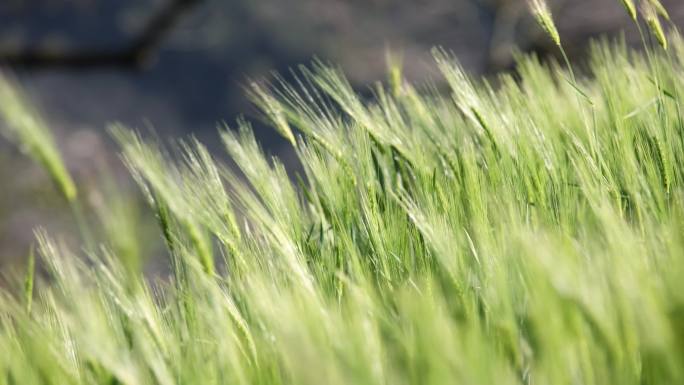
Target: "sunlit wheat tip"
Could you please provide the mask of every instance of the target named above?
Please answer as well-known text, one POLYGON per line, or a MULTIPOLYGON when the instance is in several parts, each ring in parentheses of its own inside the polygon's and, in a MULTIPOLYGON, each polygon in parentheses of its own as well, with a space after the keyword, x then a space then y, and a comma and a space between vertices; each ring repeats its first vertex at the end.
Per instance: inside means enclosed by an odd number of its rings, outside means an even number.
POLYGON ((553 21, 552 15, 548 7, 548 6, 544 0, 528 0, 528 4, 532 13, 536 20, 542 28, 549 36, 557 46, 561 46, 560 36, 558 31, 553 21))
POLYGON ((402 57, 387 50, 386 56, 386 60, 388 72, 388 82, 393 96, 397 97, 402 93, 403 71, 402 57))
POLYGON ((654 36, 663 49, 667 50, 668 46, 667 38, 664 31, 658 15, 659 13, 658 9, 650 2, 648 3, 642 3, 642 14, 651 32, 654 36))
POLYGON ((283 108, 277 100, 259 85, 256 83, 252 83, 251 88, 252 98, 259 107, 261 107, 271 121, 278 133, 290 142, 296 148, 296 140, 284 113, 283 108))
POLYGON ((29 108, 17 86, 13 84, 4 76, 0 75, 0 115, 5 122, 4 130, 0 131, 10 140, 15 142, 25 153, 46 170, 68 201, 72 201, 76 198, 77 192, 75 185, 65 166, 49 130, 37 114, 29 108))
POLYGON ((636 22, 637 20, 637 13, 635 4, 633 0, 621 0, 621 2, 627 12, 632 20, 636 22))
POLYGON ((668 21, 670 21, 670 17, 668 12, 666 9, 659 0, 647 0, 653 7, 657 15, 658 15, 668 21))

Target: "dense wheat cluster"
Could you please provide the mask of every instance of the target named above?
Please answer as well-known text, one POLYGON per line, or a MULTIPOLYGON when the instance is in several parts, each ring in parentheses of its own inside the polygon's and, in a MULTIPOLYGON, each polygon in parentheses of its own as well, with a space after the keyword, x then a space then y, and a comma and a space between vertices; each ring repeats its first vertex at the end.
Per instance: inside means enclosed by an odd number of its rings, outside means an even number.
MULTIPOLYGON (((83 250, 71 250, 39 229, 35 253, 48 272, 38 280, 31 252, 23 286, 0 292, 0 385, 63 384, 529 384, 684 384, 684 125, 681 108, 684 91, 684 45, 680 37, 671 38, 668 51, 649 45, 645 54, 632 52, 618 42, 594 45, 586 73, 577 77, 566 67, 522 57, 514 75, 503 75, 490 82, 471 80, 449 54, 435 50, 436 61, 451 90, 446 94, 430 87, 415 88, 402 79, 400 68, 391 67, 389 85, 375 84, 372 100, 360 98, 337 69, 318 63, 302 70, 294 86, 277 80, 252 86, 252 96, 276 130, 292 143, 304 173, 290 176, 280 162, 263 154, 246 121, 221 129, 223 144, 237 168, 221 165, 197 140, 179 142, 173 157, 157 143, 121 126, 111 128, 126 165, 145 196, 167 248, 172 273, 168 280, 149 282, 141 271, 140 238, 131 223, 111 209, 88 215, 47 129, 10 82, 0 82, 5 134, 46 169, 80 222, 83 250)), ((633 1, 622 1, 631 16, 637 18, 633 1)), ((546 28, 556 31, 549 13, 546 28)), ((643 2, 656 12, 655 1, 643 2)))

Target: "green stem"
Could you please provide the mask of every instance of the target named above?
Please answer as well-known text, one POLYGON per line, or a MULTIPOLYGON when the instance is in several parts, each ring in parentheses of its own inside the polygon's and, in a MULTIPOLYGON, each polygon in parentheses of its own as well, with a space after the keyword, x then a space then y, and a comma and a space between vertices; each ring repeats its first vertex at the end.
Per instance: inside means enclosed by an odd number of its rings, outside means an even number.
POLYGON ((560 43, 558 46, 565 64, 567 66, 573 85, 577 91, 575 95, 578 105, 581 111, 582 117, 584 124, 587 129, 590 141, 590 147, 592 152, 592 156, 596 159, 598 155, 598 152, 596 148, 596 144, 598 140, 596 133, 596 124, 590 124, 587 119, 586 112, 581 99, 577 94, 578 90, 580 90, 573 68, 564 48, 560 43))

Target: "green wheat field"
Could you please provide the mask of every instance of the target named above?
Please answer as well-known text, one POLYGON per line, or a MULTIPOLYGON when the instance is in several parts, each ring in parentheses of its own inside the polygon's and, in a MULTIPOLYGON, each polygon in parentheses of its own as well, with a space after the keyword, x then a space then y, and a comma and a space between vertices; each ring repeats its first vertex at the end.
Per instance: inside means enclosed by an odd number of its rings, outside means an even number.
POLYGON ((146 214, 158 223, 158 237, 165 242, 171 274, 167 279, 150 280, 143 275, 140 245, 147 242, 117 210, 92 212, 66 167, 49 130, 14 83, 0 77, 0 112, 3 134, 50 175, 66 206, 73 210, 79 248, 37 228, 35 248, 26 251, 25 272, 12 287, 0 290, 0 385, 64 384, 265 384, 684 384, 684 41, 670 25, 667 12, 657 0, 621 0, 645 42, 637 51, 620 42, 595 42, 581 72, 570 66, 549 10, 541 0, 531 0, 531 11, 565 59, 562 64, 521 56, 515 72, 488 81, 471 79, 448 52, 435 49, 434 58, 450 90, 413 86, 403 79, 400 64, 389 62, 387 80, 371 86, 373 98, 360 98, 336 67, 318 62, 301 69, 295 81, 256 82, 248 92, 275 130, 291 143, 303 168, 296 176, 260 149, 247 120, 220 129, 224 147, 237 168, 221 164, 195 139, 179 141, 167 148, 122 126, 110 127, 125 164, 150 206, 146 214))

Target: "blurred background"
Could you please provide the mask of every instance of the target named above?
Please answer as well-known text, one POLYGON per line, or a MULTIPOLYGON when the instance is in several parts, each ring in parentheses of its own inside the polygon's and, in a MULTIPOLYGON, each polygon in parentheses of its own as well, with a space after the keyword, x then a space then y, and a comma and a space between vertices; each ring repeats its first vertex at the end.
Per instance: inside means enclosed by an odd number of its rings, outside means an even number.
MULTIPOLYGON (((118 121, 130 127, 153 131, 161 138, 195 135, 221 157, 217 126, 221 121, 231 124, 240 113, 252 120, 259 117, 243 93, 246 80, 267 77, 271 71, 285 72, 316 57, 341 66, 354 86, 362 90, 369 83, 384 79, 387 51, 402 56, 406 78, 414 82, 439 81, 429 50, 437 45, 454 52, 464 66, 474 75, 489 75, 512 68, 515 51, 557 55, 557 51, 529 17, 525 0, 0 0, 0 64, 2 71, 17 79, 51 127, 71 171, 76 175, 83 191, 105 179, 123 191, 134 191, 107 136, 106 125, 118 121)), ((67 235, 72 221, 45 174, 0 136, 0 265, 24 259, 36 226, 41 225, 58 234, 67 235)), ((623 35, 638 46, 638 34, 618 0, 551 0, 551 8, 570 57, 581 62, 591 37, 623 35)), ((265 149, 292 166, 294 157, 286 143, 272 130, 258 124, 254 130, 265 149)), ((661 0, 678 26, 684 25, 684 3, 680 0, 661 0)), ((87 200, 94 206, 108 205, 107 197, 91 193, 87 200)), ((134 200, 127 215, 138 216, 145 206, 134 200)))

